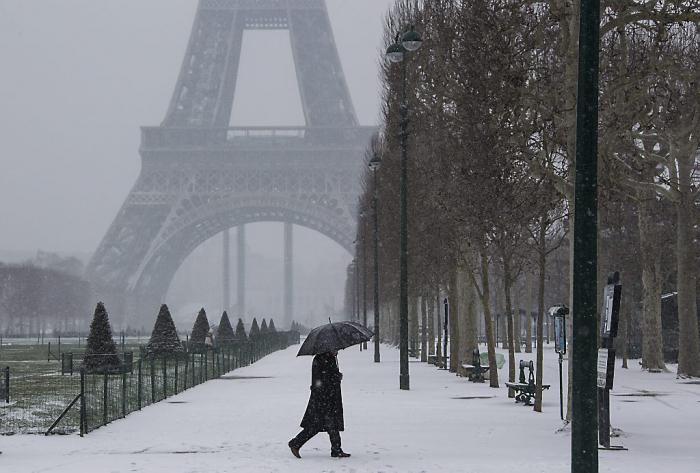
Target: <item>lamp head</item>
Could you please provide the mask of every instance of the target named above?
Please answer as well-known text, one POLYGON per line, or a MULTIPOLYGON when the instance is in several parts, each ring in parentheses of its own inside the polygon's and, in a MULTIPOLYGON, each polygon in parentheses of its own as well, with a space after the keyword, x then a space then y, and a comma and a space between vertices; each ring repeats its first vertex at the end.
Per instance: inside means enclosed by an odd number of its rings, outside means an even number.
POLYGON ((368 165, 369 169, 374 172, 378 170, 381 165, 381 160, 379 156, 380 155, 375 154, 369 162, 368 165))
POLYGON ((413 25, 408 32, 404 33, 401 39, 401 43, 404 49, 411 52, 418 50, 421 47, 423 40, 419 33, 414 30, 413 25))
POLYGON ((403 46, 398 41, 388 47, 386 52, 386 56, 389 61, 393 63, 398 63, 404 61, 405 50, 403 46))

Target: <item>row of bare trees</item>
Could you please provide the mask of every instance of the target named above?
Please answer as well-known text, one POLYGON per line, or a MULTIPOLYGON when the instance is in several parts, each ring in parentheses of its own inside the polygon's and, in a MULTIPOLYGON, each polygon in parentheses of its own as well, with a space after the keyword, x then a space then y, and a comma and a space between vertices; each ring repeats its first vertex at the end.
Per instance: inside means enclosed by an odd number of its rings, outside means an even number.
POLYGON ((7 337, 38 337, 45 334, 64 335, 77 334, 86 330, 89 318, 91 291, 90 285, 79 276, 57 269, 36 266, 32 264, 6 265, 0 264, 0 335, 7 337))
MULTIPOLYGON (((520 349, 520 309, 536 311, 538 381, 541 377, 545 309, 548 304, 568 301, 569 291, 574 180, 577 35, 576 2, 515 0, 398 0, 386 17, 385 46, 394 42, 396 34, 413 25, 424 37, 424 47, 407 56, 409 127, 409 326, 416 337, 420 314, 436 337, 439 300, 447 294, 451 302, 452 370, 468 359, 481 333, 487 341, 491 366, 495 365, 495 313, 500 306, 506 322, 510 380, 515 378, 515 353, 520 349)), ((678 375, 700 377, 700 350, 697 306, 698 262, 698 212, 700 192, 700 42, 697 25, 700 20, 700 1, 606 1, 602 15, 599 182, 600 231, 599 242, 599 285, 602 289, 608 271, 620 270, 625 287, 623 329, 642 325, 642 366, 652 371, 666 369, 662 350, 661 295, 677 291, 678 323, 678 375)), ((371 144, 367 155, 383 158, 377 177, 380 247, 381 332, 386 340, 398 340, 398 286, 401 66, 382 62, 384 92, 383 131, 371 144)), ((371 216, 375 182, 368 170, 360 203, 360 215, 371 216)), ((365 249, 372 245, 373 219, 361 217, 357 239, 365 249)), ((362 259, 372 267, 371 250, 362 259)), ((491 386, 498 386, 498 376, 491 376, 491 386)))

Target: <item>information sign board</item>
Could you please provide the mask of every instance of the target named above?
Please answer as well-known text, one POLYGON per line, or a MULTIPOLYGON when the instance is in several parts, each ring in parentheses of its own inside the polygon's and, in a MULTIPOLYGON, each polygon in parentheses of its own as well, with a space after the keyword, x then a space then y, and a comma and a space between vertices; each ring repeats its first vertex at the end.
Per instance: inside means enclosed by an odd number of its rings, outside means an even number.
POLYGON ((604 289, 603 306, 601 316, 601 336, 604 338, 615 338, 617 335, 621 296, 621 284, 607 284, 604 289))
POLYGON ((598 349, 597 378, 597 386, 602 389, 612 389, 613 387, 615 360, 615 351, 607 348, 598 349))
POLYGON ((555 336, 554 340, 555 344, 555 353, 566 354, 566 325, 564 317, 556 316, 554 319, 554 328, 555 336))

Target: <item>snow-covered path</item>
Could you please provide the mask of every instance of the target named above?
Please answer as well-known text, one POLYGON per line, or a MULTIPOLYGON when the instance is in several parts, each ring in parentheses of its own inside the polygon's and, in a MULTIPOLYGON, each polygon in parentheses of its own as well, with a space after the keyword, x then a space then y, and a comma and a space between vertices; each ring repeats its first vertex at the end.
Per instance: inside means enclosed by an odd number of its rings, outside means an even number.
MULTIPOLYGON (((553 386, 545 395, 544 414, 538 414, 509 400, 505 388, 492 389, 486 384, 474 384, 419 362, 411 362, 411 392, 398 390, 398 351, 388 347, 382 347, 383 362, 374 365, 371 351, 346 350, 340 354, 346 426, 342 445, 353 457, 343 460, 330 458, 328 437, 322 433, 303 448, 301 461, 291 455, 285 443, 295 435, 308 398, 311 358, 295 358, 296 347, 291 347, 218 380, 213 380, 82 437, 74 436, 20 436, 0 438, 0 470, 4 473, 44 472, 77 473, 144 472, 150 473, 293 472, 451 472, 500 473, 511 471, 542 472, 568 472, 570 433, 556 431, 561 425, 559 419, 556 360, 551 350, 547 350, 545 381, 553 386)), ((613 440, 631 449, 626 452, 601 452, 601 472, 647 472, 700 473, 700 384, 687 384, 671 374, 648 374, 637 369, 618 370, 612 406, 613 425, 622 429, 625 437, 613 440), (660 394, 655 397, 644 395, 644 391, 660 394)), ((505 368, 499 372, 502 382, 507 372, 505 368)))

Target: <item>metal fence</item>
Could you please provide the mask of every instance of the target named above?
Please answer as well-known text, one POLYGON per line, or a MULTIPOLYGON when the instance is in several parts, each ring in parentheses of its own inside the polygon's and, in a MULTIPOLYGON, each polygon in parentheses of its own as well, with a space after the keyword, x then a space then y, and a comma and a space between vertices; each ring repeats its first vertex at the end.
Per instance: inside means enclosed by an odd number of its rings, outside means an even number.
POLYGON ((14 373, 8 368, 1 371, 0 394, 8 393, 5 398, 0 397, 0 434, 23 433, 69 433, 78 432, 82 435, 149 405, 160 401, 233 370, 248 365, 273 352, 299 343, 299 334, 295 332, 278 332, 262 335, 253 341, 235 342, 202 352, 188 352, 176 357, 163 357, 151 358, 140 356, 135 362, 131 356, 121 356, 122 367, 103 372, 90 372, 75 365, 68 354, 49 372, 43 373, 39 376, 23 377, 21 373, 14 373))

